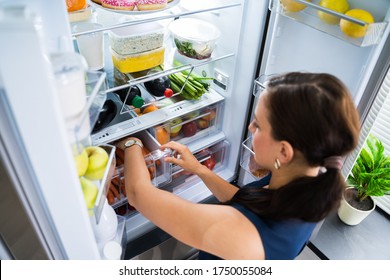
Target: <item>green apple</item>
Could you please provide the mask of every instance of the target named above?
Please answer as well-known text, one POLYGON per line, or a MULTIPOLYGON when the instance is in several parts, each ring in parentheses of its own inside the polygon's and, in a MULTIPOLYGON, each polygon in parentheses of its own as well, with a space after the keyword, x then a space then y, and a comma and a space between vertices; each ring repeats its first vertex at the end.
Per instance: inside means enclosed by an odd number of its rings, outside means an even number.
POLYGON ((181 122, 182 124, 182 119, 179 117, 175 118, 170 121, 170 137, 172 138, 177 136, 182 128, 181 122))
POLYGON ((90 146, 85 149, 87 153, 88 157, 88 167, 84 175, 87 179, 94 180, 100 180, 103 178, 106 167, 109 157, 107 152, 102 147, 96 146, 90 146))
POLYGON ((83 193, 85 202, 88 209, 93 209, 94 205, 98 192, 98 187, 91 181, 83 177, 80 177, 79 179, 83 193))
POLYGON ((78 174, 79 177, 83 176, 85 173, 88 167, 89 159, 88 160, 88 155, 85 149, 82 149, 84 150, 80 153, 74 156, 75 161, 78 174))

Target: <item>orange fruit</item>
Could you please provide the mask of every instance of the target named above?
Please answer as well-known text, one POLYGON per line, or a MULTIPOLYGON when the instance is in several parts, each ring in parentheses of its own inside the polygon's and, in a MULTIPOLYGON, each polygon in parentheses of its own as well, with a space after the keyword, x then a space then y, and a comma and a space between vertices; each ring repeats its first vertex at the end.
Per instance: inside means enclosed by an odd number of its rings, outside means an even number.
POLYGON ((162 145, 168 143, 170 141, 170 137, 169 132, 166 131, 164 127, 160 126, 159 126, 155 128, 155 133, 157 141, 162 145))
POLYGON ((67 10, 69 12, 77 11, 78 10, 85 9, 87 6, 87 1, 85 0, 66 0, 67 10))
POLYGON ((158 106, 157 108, 156 106, 152 104, 150 105, 149 105, 142 110, 142 114, 148 114, 146 113, 152 112, 156 110, 158 110, 158 106))
MULTIPOLYGON (((306 8, 306 5, 299 3, 293 0, 280 0, 281 3, 284 9, 289 12, 297 12, 302 10, 306 8)), ((311 2, 311 0, 306 0, 307 2, 311 2)))
POLYGON ((355 38, 357 38, 364 37, 366 33, 368 28, 368 24, 374 23, 374 17, 368 11, 361 9, 353 9, 346 12, 345 15, 358 19, 367 23, 365 26, 361 26, 344 19, 340 19, 340 28, 342 32, 348 36, 355 38))
MULTIPOLYGON (((345 0, 321 0, 319 4, 321 6, 330 10, 341 13, 343 14, 349 10, 349 3, 345 0)), ((325 23, 334 25, 339 23, 340 19, 339 17, 335 16, 332 15, 322 11, 318 11, 317 13, 320 19, 325 22, 325 23)))

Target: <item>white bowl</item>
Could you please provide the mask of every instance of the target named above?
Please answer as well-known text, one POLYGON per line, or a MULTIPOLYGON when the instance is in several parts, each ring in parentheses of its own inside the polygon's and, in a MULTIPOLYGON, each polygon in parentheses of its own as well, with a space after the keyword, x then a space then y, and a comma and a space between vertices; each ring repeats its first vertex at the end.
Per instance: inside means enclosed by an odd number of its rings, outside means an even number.
POLYGON ((191 18, 182 18, 169 23, 169 29, 172 35, 173 41, 176 46, 179 53, 185 56, 195 59, 206 59, 210 57, 215 47, 216 42, 220 35, 221 34, 218 28, 214 25, 208 22, 199 19, 191 18))

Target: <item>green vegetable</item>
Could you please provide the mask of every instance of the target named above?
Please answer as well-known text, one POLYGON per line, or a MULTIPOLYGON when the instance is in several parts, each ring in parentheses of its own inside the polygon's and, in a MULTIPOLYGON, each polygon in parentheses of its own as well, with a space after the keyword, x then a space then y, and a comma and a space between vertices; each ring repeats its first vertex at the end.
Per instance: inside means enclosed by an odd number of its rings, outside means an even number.
MULTIPOLYGON (((183 98, 191 100, 196 100, 200 99, 202 95, 208 91, 210 84, 206 81, 214 78, 200 76, 195 73, 185 70, 183 71, 168 75, 171 83, 171 88, 174 93, 178 93, 183 88, 180 94, 183 98), (187 77, 188 77, 188 81, 186 82, 187 77), (184 89, 183 87, 184 84, 184 89)), ((174 66, 182 66, 182 64, 175 60, 174 62, 174 66)))

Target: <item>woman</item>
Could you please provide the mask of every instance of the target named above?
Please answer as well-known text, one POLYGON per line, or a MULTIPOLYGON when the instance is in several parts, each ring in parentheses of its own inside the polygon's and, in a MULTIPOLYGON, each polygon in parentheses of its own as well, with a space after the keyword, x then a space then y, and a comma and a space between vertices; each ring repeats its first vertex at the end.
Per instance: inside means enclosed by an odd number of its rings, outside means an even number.
MULTIPOLYGON (((337 78, 329 74, 289 73, 271 79, 259 99, 249 130, 252 135, 255 160, 261 166, 272 171, 271 175, 242 188, 238 188, 222 179, 197 161, 186 146, 173 142, 162 145, 162 149, 169 148, 176 151, 179 156, 166 158, 166 161, 180 166, 185 170, 198 176, 222 204, 216 205, 195 204, 180 198, 171 193, 156 188, 151 184, 148 171, 145 165, 141 149, 135 145, 125 149, 125 169, 126 187, 129 203, 156 225, 184 243, 201 250, 200 259, 220 258, 225 259, 294 259, 306 244, 316 224, 338 207, 345 184, 340 171, 343 156, 347 155, 357 144, 360 125, 358 113, 347 89, 337 78)), ((119 142, 118 147, 123 148, 125 142, 129 139, 119 142)))

